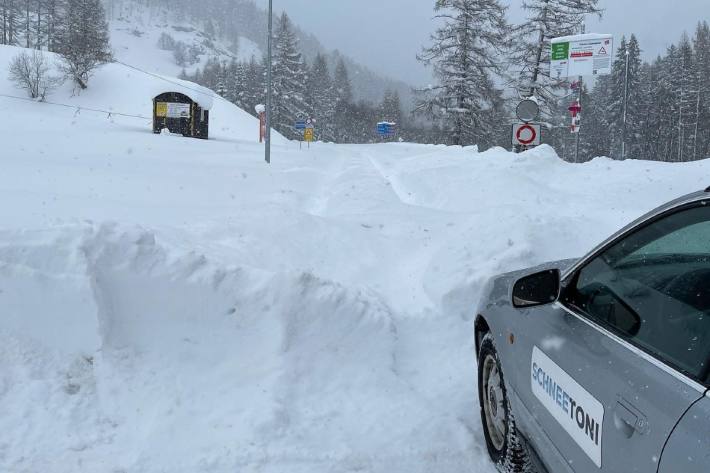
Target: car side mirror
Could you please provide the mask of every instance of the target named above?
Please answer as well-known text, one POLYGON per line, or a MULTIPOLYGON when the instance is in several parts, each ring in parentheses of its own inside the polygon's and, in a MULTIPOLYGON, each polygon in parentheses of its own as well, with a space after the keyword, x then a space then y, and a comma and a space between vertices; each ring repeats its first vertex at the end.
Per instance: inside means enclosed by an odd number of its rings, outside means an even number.
POLYGON ((553 303, 559 299, 561 284, 559 270, 553 269, 527 276, 519 280, 514 284, 513 291, 513 305, 517 308, 525 308, 539 306, 553 303))

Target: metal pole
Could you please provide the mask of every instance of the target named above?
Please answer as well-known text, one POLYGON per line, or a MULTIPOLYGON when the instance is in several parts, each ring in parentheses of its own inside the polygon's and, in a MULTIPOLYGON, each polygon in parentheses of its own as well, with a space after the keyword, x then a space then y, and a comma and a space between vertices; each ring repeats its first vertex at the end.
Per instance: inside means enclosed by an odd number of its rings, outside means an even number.
POLYGON ((268 17, 268 41, 267 64, 267 99, 266 122, 266 132, 265 157, 266 163, 271 163, 271 128, 272 106, 272 49, 273 27, 273 15, 272 0, 269 0, 268 17))
MULTIPOLYGON (((575 163, 579 163, 580 140, 580 136, 582 128, 581 121, 581 111, 580 113, 580 122, 579 129, 576 134, 576 140, 575 163)), ((578 103, 580 108, 582 108, 583 86, 584 88, 583 80, 583 76, 579 76, 579 84, 578 103)))
MULTIPOLYGON (((580 122, 579 129, 576 135, 576 142, 575 146, 576 148, 575 155, 575 163, 579 163, 580 140, 580 136, 582 128, 581 121, 581 115, 580 118, 580 122)), ((583 76, 579 76, 579 84, 578 103, 580 108, 582 108, 583 86, 584 88, 583 80, 583 76)), ((582 34, 586 34, 586 24, 582 23, 582 34)))
POLYGON ((630 52, 627 48, 626 55, 626 69, 625 73, 624 94, 624 106, 623 117, 622 140, 622 146, 621 159, 625 161, 626 153, 626 136, 627 120, 628 98, 628 89, 629 67, 629 62, 630 52))

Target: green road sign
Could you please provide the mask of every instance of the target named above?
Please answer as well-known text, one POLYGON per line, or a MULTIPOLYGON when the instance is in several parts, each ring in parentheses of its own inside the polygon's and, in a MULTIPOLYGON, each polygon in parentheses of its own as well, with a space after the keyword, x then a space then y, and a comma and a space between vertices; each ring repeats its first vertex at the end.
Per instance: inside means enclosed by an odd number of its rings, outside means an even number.
POLYGON ((561 43, 553 43, 552 46, 551 59, 554 61, 566 60, 570 58, 569 57, 570 43, 568 42, 561 43))

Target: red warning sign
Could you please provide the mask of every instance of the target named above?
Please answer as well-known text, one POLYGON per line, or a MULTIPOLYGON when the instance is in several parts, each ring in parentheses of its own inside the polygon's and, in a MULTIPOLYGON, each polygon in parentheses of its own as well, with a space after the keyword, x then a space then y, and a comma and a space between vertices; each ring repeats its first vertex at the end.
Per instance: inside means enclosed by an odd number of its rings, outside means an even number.
POLYGON ((608 54, 606 48, 603 46, 602 46, 599 52, 600 55, 606 55, 608 54))
POLYGON ((522 123, 513 125, 512 144, 518 146, 538 146, 541 142, 541 127, 537 124, 526 124, 522 123))

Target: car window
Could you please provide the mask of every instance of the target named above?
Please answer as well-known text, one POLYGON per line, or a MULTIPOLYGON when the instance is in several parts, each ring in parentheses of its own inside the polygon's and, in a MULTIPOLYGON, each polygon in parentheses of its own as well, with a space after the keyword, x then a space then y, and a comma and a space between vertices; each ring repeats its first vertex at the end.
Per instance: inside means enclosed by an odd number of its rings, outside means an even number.
POLYGON ((562 300, 646 351, 701 382, 708 383, 710 351, 710 208, 703 205, 680 211, 650 224, 635 232, 599 255, 578 272, 562 300))

